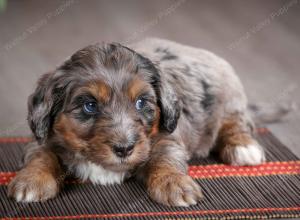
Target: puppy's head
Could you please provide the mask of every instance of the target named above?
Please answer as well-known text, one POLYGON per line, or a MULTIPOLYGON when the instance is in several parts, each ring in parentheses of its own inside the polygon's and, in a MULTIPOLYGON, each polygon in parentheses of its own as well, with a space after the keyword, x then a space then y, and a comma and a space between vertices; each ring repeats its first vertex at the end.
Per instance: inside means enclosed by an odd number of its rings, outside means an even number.
POLYGON ((59 68, 55 71, 42 76, 34 93, 30 96, 28 105, 29 111, 28 118, 30 126, 39 144, 56 144, 86 160, 99 164, 108 169, 120 171, 130 169, 148 159, 151 148, 151 139, 159 133, 170 133, 175 130, 180 111, 176 95, 172 88, 159 72, 150 60, 126 47, 116 44, 101 45, 97 44, 85 48, 77 52, 59 68))

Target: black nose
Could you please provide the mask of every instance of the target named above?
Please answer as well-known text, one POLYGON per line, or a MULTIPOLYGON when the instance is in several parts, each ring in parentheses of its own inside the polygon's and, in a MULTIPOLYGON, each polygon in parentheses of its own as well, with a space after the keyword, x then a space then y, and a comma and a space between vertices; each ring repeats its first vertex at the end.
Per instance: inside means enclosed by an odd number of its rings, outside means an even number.
POLYGON ((131 144, 129 145, 115 145, 113 146, 113 150, 116 155, 120 157, 125 157, 131 155, 133 151, 134 145, 135 144, 131 144))

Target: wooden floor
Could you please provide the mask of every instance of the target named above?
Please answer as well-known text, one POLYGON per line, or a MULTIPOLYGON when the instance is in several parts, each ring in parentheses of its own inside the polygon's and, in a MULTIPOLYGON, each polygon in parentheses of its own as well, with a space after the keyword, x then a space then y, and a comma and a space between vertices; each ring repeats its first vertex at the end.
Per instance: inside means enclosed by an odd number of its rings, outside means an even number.
MULTIPOLYGON (((244 83, 250 102, 276 103, 285 100, 292 100, 300 104, 299 98, 300 90, 300 2, 296 0, 279 1, 275 0, 227 1, 208 0, 204 1, 191 0, 117 1, 81 1, 77 0, 57 1, 9 1, 6 10, 0 14, 0 80, 0 136, 28 135, 29 131, 26 122, 26 101, 40 75, 59 64, 76 50, 96 41, 112 41, 124 43, 131 43, 148 36, 155 36, 169 39, 194 46, 208 49, 224 57, 232 63, 244 83)), ((300 111, 296 111, 283 122, 269 126, 274 133, 300 157, 300 111)))

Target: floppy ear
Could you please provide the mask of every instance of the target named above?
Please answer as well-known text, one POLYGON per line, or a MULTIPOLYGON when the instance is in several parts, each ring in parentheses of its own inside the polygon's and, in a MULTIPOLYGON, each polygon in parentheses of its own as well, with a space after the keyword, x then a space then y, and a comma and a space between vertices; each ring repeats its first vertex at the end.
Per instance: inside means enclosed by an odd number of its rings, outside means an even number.
POLYGON ((164 130, 171 133, 176 129, 181 110, 181 107, 177 95, 172 86, 165 78, 162 72, 147 58, 129 49, 130 50, 135 53, 138 60, 138 64, 139 68, 145 69, 150 76, 151 83, 155 90, 158 100, 158 105, 161 111, 160 120, 160 126, 161 130, 164 130))
POLYGON ((178 120, 180 116, 181 109, 179 101, 176 93, 172 87, 169 82, 167 82, 162 75, 163 74, 159 74, 161 75, 160 80, 161 80, 159 88, 158 100, 158 104, 161 110, 160 123, 160 127, 165 130, 171 133, 176 129, 178 120))
POLYGON ((40 144, 44 143, 44 142, 47 137, 55 116, 62 106, 62 102, 64 98, 64 93, 61 89, 56 87, 57 83, 55 83, 54 76, 54 71, 43 75, 39 80, 37 87, 32 95, 29 96, 28 101, 28 122, 33 133, 36 139, 40 144))

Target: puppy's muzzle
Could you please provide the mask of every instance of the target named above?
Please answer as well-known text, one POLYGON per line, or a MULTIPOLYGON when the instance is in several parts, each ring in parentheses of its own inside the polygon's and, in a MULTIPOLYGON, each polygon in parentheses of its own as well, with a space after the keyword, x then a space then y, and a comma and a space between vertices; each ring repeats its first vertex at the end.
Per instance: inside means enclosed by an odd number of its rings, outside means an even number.
POLYGON ((126 144, 118 144, 113 146, 113 150, 115 154, 119 157, 126 157, 131 155, 134 149, 134 147, 135 143, 128 143, 126 144))

